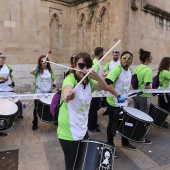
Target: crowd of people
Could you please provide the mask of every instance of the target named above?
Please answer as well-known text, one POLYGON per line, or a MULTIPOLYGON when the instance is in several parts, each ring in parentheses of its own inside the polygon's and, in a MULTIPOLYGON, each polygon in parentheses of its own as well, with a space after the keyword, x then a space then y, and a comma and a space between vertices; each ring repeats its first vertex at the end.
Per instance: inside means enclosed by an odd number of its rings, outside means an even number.
MULTIPOLYGON (((130 67, 133 61, 134 56, 131 52, 125 51, 120 54, 120 50, 114 50, 112 54, 113 59, 107 63, 103 68, 98 61, 104 56, 104 50, 101 46, 94 49, 94 60, 87 52, 81 52, 77 54, 73 54, 70 59, 70 68, 74 69, 68 69, 62 84, 61 95, 60 101, 64 101, 59 110, 58 125, 57 130, 58 138, 64 153, 66 169, 69 170, 73 169, 75 159, 80 141, 84 139, 89 139, 88 131, 95 132, 100 132, 100 128, 97 119, 97 112, 102 106, 102 101, 107 109, 102 115, 108 115, 107 138, 107 143, 115 147, 114 138, 116 136, 116 132, 120 124, 120 119, 123 115, 121 113, 123 107, 128 106, 128 102, 127 99, 129 91, 133 89, 131 84, 132 72, 130 67), (109 96, 106 98, 92 98, 92 93, 97 90, 105 90, 110 92, 114 96, 109 96), (84 77, 88 72, 89 74, 85 79, 84 77), (81 80, 82 84, 78 85, 81 80)), ((31 69, 30 73, 34 75, 35 79, 35 88, 34 93, 52 93, 52 88, 56 88, 56 76, 50 65, 49 60, 45 55, 41 55, 38 59, 37 66, 31 69)), ((153 58, 151 52, 141 49, 139 51, 139 59, 141 63, 137 66, 134 72, 137 76, 138 80, 138 90, 147 89, 152 89, 151 85, 153 80, 152 70, 149 66, 151 63, 153 58)), ((0 53, 0 92, 14 92, 13 88, 15 85, 13 74, 11 67, 5 63, 6 57, 4 54, 0 53)), ((169 69, 170 65, 170 57, 164 57, 161 61, 158 68, 159 82, 159 88, 165 89, 170 87, 170 73, 169 69)), ((147 93, 143 93, 143 94, 133 97, 134 103, 134 108, 135 108, 147 114, 149 113, 151 102, 151 94, 147 93)), ((170 112, 170 98, 169 94, 159 94, 158 99, 158 106, 170 112)), ((34 101, 33 119, 32 124, 33 122, 32 130, 37 130, 38 126, 38 118, 37 116, 38 108, 37 104, 38 100, 34 101)), ((131 150, 136 150, 136 147, 132 145, 126 137, 122 136, 121 140, 122 146, 131 150)), ((17 102, 20 114, 19 113, 18 118, 23 118, 22 111, 22 101, 17 102)), ((151 144, 152 142, 146 138, 143 142, 145 144, 151 144)), ((7 134, 1 132, 0 136, 6 136, 7 134)), ((165 122, 164 127, 168 127, 169 126, 167 122, 165 122)))

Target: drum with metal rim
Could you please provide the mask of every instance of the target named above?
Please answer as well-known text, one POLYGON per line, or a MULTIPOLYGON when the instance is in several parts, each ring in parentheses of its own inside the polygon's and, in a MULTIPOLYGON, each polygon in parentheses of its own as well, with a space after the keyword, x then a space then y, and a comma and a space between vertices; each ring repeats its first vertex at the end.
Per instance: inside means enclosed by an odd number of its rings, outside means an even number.
POLYGON ((76 156, 76 158, 73 170, 113 170, 114 168, 114 163, 115 147, 103 142, 92 140, 82 140, 79 145, 78 152, 76 156))
POLYGON ((57 118, 54 117, 54 119, 50 112, 50 106, 52 99, 53 98, 48 98, 46 99, 40 99, 36 101, 38 102, 37 105, 38 109, 37 114, 38 118, 42 121, 48 123, 56 123, 58 121, 57 118))
POLYGON ((1 103, 0 112, 0 131, 3 132, 1 131, 6 131, 12 128, 13 127, 15 118, 17 115, 18 108, 16 104, 13 102, 7 99, 0 99, 0 105, 1 103))
POLYGON ((156 106, 152 104, 151 103, 149 114, 153 119, 153 125, 157 126, 158 127, 162 127, 166 119, 170 113, 163 109, 158 106, 156 106))
POLYGON ((124 107, 122 110, 124 115, 123 116, 122 120, 118 129, 118 133, 122 136, 132 141, 139 142, 144 142, 146 134, 147 134, 150 128, 153 121, 153 120, 150 116, 143 112, 137 109, 129 107, 124 107))

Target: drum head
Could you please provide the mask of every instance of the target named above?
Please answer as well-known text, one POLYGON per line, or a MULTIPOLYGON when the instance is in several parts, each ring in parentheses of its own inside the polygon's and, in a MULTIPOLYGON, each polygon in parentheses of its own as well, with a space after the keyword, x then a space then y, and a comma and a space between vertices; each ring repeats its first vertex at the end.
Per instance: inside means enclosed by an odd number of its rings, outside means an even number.
POLYGON ((0 92, 0 96, 15 96, 12 98, 7 99, 10 100, 14 102, 15 103, 19 100, 15 97, 17 94, 13 92, 0 92))
POLYGON ((17 105, 13 102, 7 99, 0 99, 1 106, 0 109, 0 115, 2 115, 2 116, 15 114, 18 110, 18 109, 17 105))
POLYGON ((137 109, 130 107, 123 107, 123 110, 129 114, 129 115, 133 115, 132 116, 144 121, 151 122, 153 122, 153 120, 150 116, 143 112, 137 109))
POLYGON ((43 99, 45 98, 39 100, 41 101, 41 102, 46 104, 49 105, 51 104, 52 98, 43 99))

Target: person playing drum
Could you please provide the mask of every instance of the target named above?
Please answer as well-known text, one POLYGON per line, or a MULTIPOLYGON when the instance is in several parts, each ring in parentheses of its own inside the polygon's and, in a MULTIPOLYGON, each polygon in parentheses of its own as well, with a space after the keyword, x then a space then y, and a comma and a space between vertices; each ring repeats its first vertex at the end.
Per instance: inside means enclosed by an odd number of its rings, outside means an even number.
MULTIPOLYGON (((108 109, 109 115, 109 120, 107 128, 107 142, 112 145, 115 146, 113 141, 115 134, 116 136, 116 131, 118 126, 120 115, 122 109, 121 108, 128 105, 128 103, 126 99, 128 97, 128 93, 131 87, 131 79, 132 75, 131 71, 129 67, 131 64, 133 60, 133 55, 128 51, 126 51, 122 53, 120 59, 120 65, 115 66, 109 73, 105 80, 107 82, 108 86, 108 90, 110 93, 114 95, 115 96, 109 96, 107 97, 107 101, 109 105, 108 109)), ((122 137, 122 145, 127 148, 133 150, 137 150, 135 149, 137 148, 132 145, 130 143, 125 137, 122 137)), ((116 157, 118 156, 116 155, 115 155, 116 157)))
MULTIPOLYGON (((141 62, 141 64, 137 66, 136 70, 135 68, 135 73, 137 74, 138 80, 138 89, 151 89, 152 77, 152 69, 147 66, 152 62, 153 56, 152 58, 151 52, 140 49, 139 52, 139 58, 141 62)), ((133 98, 134 100, 134 108, 138 109, 142 111, 147 114, 149 113, 151 101, 151 94, 148 93, 144 93, 140 95, 133 98)), ((145 140, 144 144, 151 144, 152 142, 150 140, 146 139, 145 140)))
MULTIPOLYGON (((50 93, 52 92, 52 88, 56 88, 56 76, 51 68, 50 63, 46 62, 45 60, 49 61, 48 57, 47 60, 45 55, 41 55, 38 59, 38 65, 29 72, 35 76, 35 88, 34 93, 50 93)), ((34 100, 33 120, 33 123, 32 130, 37 130, 38 124, 37 109, 37 100, 34 100)))
POLYGON ((65 160, 66 170, 73 170, 74 163, 76 156, 77 151, 80 141, 84 139, 88 139, 88 126, 87 128, 88 120, 88 116, 90 105, 92 98, 92 92, 95 90, 107 90, 107 85, 103 78, 99 76, 99 74, 93 70, 77 88, 73 90, 78 83, 90 69, 93 63, 89 54, 84 52, 82 52, 76 56, 74 65, 72 67, 77 69, 82 70, 82 72, 78 71, 74 71, 65 78, 62 85, 62 92, 60 101, 64 101, 60 108, 59 113, 58 123, 58 127, 57 131, 59 140, 62 148, 64 152, 65 160))
MULTIPOLYGON (((6 56, 2 53, 0 53, 0 92, 14 92, 14 91, 13 87, 15 86, 13 73, 11 67, 9 65, 5 64, 6 58, 6 56)), ((15 104, 17 104, 19 112, 19 115, 17 117, 22 119, 23 118, 22 113, 23 113, 22 108, 22 102, 20 100, 15 104)))
MULTIPOLYGON (((159 65, 158 71, 159 79, 159 88, 161 88, 165 89, 170 88, 170 70, 169 72, 170 64, 170 57, 164 57, 161 61, 159 65)), ((160 106, 163 110, 164 109, 170 113, 170 96, 167 92, 167 94, 162 94, 158 95, 158 102, 159 108, 160 106)), ((168 122, 164 122, 163 127, 168 128, 168 122)))

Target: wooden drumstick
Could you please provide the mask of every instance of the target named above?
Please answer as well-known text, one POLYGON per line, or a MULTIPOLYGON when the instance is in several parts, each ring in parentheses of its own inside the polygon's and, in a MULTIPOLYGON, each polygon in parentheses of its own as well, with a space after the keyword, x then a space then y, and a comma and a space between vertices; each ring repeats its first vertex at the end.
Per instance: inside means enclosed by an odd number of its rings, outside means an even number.
POLYGON ((44 60, 43 59, 43 63, 47 61, 47 58, 50 53, 51 55, 51 50, 49 50, 44 60))
POLYGON ((92 71, 93 69, 94 71, 94 69, 106 56, 118 45, 121 41, 120 39, 106 54, 95 64, 93 68, 90 69, 90 70, 81 80, 75 87, 73 90, 74 92, 75 90, 84 80, 92 71))

